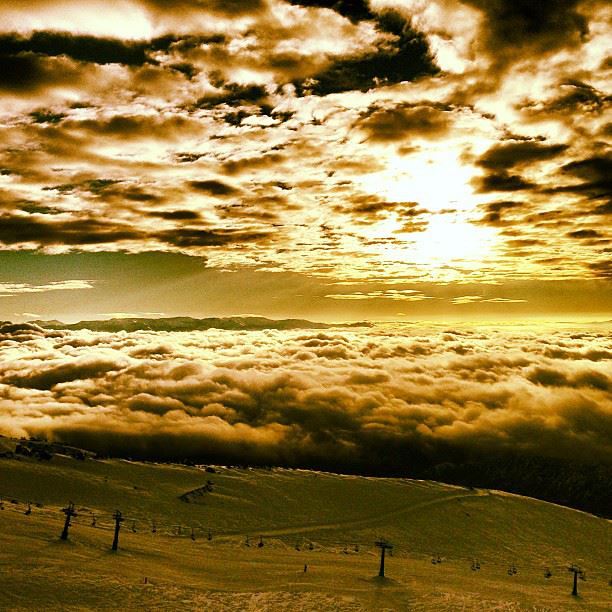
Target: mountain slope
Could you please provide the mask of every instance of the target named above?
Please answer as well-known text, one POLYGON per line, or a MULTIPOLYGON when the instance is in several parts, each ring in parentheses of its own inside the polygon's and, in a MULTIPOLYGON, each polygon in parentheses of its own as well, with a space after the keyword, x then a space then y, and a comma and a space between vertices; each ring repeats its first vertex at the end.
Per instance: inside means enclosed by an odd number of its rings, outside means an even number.
POLYGON ((606 610, 610 600, 610 522, 587 514, 531 499, 497 492, 450 486, 433 482, 334 475, 307 471, 191 467, 77 459, 57 455, 50 461, 22 458, 0 458, 0 489, 5 509, 0 515, 0 609, 153 609, 350 610, 452 610, 461 609, 550 610, 606 610), (378 554, 373 541, 384 536, 395 545, 393 557, 387 558, 387 581, 377 580, 378 554), (60 508, 74 500, 77 512, 68 543, 58 540, 64 518, 60 508), (570 562, 582 565, 588 579, 580 584, 581 598, 571 598, 570 562), (120 509, 125 518, 120 535, 120 551, 110 553, 114 509, 120 509), (551 569, 552 577, 544 578, 545 567, 551 569), (30 499, 32 514, 24 514, 30 499), (513 563, 518 573, 507 574, 513 563), (481 568, 471 570, 475 559, 481 568))
POLYGON ((114 318, 106 320, 91 320, 68 324, 57 321, 47 321, 37 320, 29 322, 46 329, 63 330, 72 330, 87 329, 93 331, 110 332, 146 330, 155 331, 198 331, 210 329, 239 330, 251 330, 274 329, 280 330, 297 329, 325 329, 331 327, 330 325, 299 319, 291 319, 275 320, 254 316, 237 316, 224 318, 205 318, 201 319, 188 317, 152 318, 114 318))

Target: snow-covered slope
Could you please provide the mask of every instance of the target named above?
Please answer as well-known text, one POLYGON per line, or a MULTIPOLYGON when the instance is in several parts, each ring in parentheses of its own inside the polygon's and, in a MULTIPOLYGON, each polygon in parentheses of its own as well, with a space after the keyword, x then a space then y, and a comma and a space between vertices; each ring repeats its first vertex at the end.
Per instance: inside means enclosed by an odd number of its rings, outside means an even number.
POLYGON ((182 466, 142 464, 115 460, 79 460, 57 455, 50 461, 22 458, 0 458, 0 488, 4 509, 0 513, 0 609, 185 610, 609 610, 612 603, 611 523, 577 511, 518 496, 421 481, 344 476, 295 470, 238 469, 217 467, 207 470, 182 466), (394 545, 392 556, 386 559, 386 580, 377 579, 379 552, 373 542, 383 537, 394 545), (59 540, 64 518, 61 508, 74 501, 77 513, 66 542, 59 540), (584 570, 586 581, 579 581, 580 597, 571 597, 572 576, 566 568, 574 562, 584 570), (118 553, 111 552, 113 512, 118 509, 123 516, 118 553))

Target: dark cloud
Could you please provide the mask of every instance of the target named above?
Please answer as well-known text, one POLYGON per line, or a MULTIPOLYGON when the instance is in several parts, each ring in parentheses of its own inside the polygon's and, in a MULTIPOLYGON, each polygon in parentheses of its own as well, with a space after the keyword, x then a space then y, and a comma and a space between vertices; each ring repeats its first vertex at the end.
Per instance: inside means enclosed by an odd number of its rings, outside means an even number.
POLYGON ((35 89, 39 84, 52 79, 46 73, 35 55, 31 54, 16 56, 2 54, 0 57, 0 86, 5 89, 14 90, 26 90, 35 89))
MULTIPOLYGON (((582 179, 582 182, 575 185, 565 186, 561 188, 565 191, 571 191, 588 195, 594 198, 605 198, 612 199, 612 155, 598 155, 585 159, 568 163, 562 167, 562 172, 567 175, 573 176, 582 179)), ((599 214, 605 211, 603 207, 599 214)))
POLYGON ((596 362, 603 360, 612 360, 612 351, 606 350, 601 350, 593 348, 579 349, 569 349, 556 346, 552 346, 544 349, 541 353, 545 356, 552 359, 569 360, 584 360, 596 362))
POLYGON ((484 224, 496 226, 502 226, 508 223, 508 214, 512 215, 517 212, 524 212, 528 206, 524 202, 511 200, 504 200, 487 203, 481 207, 485 213, 483 217, 477 222, 484 224))
POLYGON ((267 231, 256 230, 224 229, 204 229, 185 227, 180 227, 175 229, 162 231, 154 234, 154 237, 163 242, 171 244, 178 247, 193 247, 222 246, 246 244, 265 241, 270 238, 271 233, 267 231))
MULTIPOLYGON (((490 148, 475 163, 488 171, 484 176, 475 178, 473 182, 479 193, 524 191, 537 188, 537 185, 518 174, 513 174, 512 169, 519 168, 531 167, 538 162, 553 159, 561 155, 568 149, 568 145, 560 144, 549 145, 538 141, 525 140, 506 143, 501 143, 490 148)), ((499 210, 492 209, 490 219, 494 221, 499 220, 499 210)))
POLYGON ((573 117, 577 112, 581 115, 601 114, 609 105, 612 100, 611 96, 605 94, 589 84, 577 79, 569 79, 561 82, 559 86, 560 91, 559 95, 545 102, 541 101, 533 101, 526 105, 522 105, 522 109, 533 115, 569 116, 573 117))
POLYGON ((86 182, 86 187, 90 192, 94 194, 98 194, 120 183, 120 181, 116 179, 112 179, 96 178, 98 179, 93 179, 86 182))
MULTIPOLYGON (((296 114, 292 111, 277 111, 260 96, 256 93, 256 98, 252 101, 258 103, 255 105, 247 99, 242 98, 234 100, 229 100, 223 96, 220 98, 222 103, 233 105, 236 104, 245 104, 246 106, 234 111, 225 112, 222 117, 224 122, 234 126, 242 126, 244 120, 253 117, 269 116, 276 121, 268 125, 262 124, 258 126, 261 128, 271 127, 290 120, 296 114)), ((266 93, 260 87, 260 91, 266 93)))
POLYGON ((592 209, 592 214, 601 215, 612 215, 612 198, 606 202, 592 209))
POLYGON ((166 220, 175 220, 179 221, 183 220, 188 221, 193 221, 198 220, 201 218, 199 213, 195 211, 191 210, 184 209, 182 210, 154 211, 148 214, 152 216, 162 218, 166 220))
POLYGON ((5 214, 0 216, 0 242, 9 245, 32 242, 41 245, 56 245, 60 244, 73 245, 86 245, 119 242, 125 240, 134 240, 143 238, 143 233, 132 227, 96 219, 73 219, 61 222, 57 221, 52 222, 44 220, 37 216, 18 216, 5 214))
POLYGON ((262 155, 251 157, 242 157, 228 160, 223 162, 221 166, 222 171, 229 175, 235 175, 254 170, 271 168, 281 164, 288 160, 287 156, 281 153, 271 152, 262 155))
POLYGON ((132 42, 108 38, 98 38, 91 36, 77 35, 65 32, 38 31, 33 33, 28 37, 24 37, 17 34, 0 34, 0 56, 12 56, 21 57, 31 54, 38 56, 66 56, 78 61, 89 62, 100 64, 118 63, 133 66, 139 66, 151 61, 147 54, 152 44, 145 42, 132 42))
POLYGON ((42 191, 54 191, 62 195, 71 194, 77 194, 84 199, 91 199, 99 202, 101 200, 110 205, 116 204, 121 205, 127 202, 137 202, 156 203, 160 202, 164 199, 157 194, 146 191, 140 186, 116 179, 108 179, 99 178, 86 180, 76 183, 67 183, 42 187, 42 191))
POLYGON ((230 106, 236 106, 255 103, 264 101, 268 95, 266 89, 261 85, 255 84, 243 85, 235 83, 223 83, 223 81, 215 82, 216 86, 223 90, 218 93, 212 93, 198 99, 194 106, 201 108, 212 108, 216 106, 224 104, 230 106))
POLYGON ((182 153, 177 153, 175 156, 177 163, 192 163, 197 161, 204 156, 204 154, 198 153, 193 153, 186 152, 182 153))
POLYGON ((252 114, 242 109, 237 111, 224 114, 223 119, 228 124, 236 126, 240 126, 243 120, 244 119, 252 116, 252 114))
POLYGON ((508 170, 515 167, 555 158, 567 150, 568 146, 560 144, 556 145, 549 145, 534 141, 504 143, 496 145, 488 150, 478 159, 477 164, 485 168, 493 170, 508 170))
POLYGON ((470 5, 482 11, 486 20, 482 31, 489 51, 498 62, 511 57, 523 55, 526 51, 544 53, 564 47, 577 45, 588 33, 588 20, 579 11, 581 0, 550 0, 543 2, 534 2, 530 0, 460 0, 465 4, 470 5))
POLYGON ((519 175, 501 171, 487 174, 481 177, 474 179, 473 183, 477 189, 477 193, 500 192, 509 192, 530 190, 536 187, 535 184, 525 179, 519 175))
POLYGON ((612 261, 609 257, 607 260, 602 261, 590 262, 586 262, 586 266, 596 277, 607 280, 612 280, 612 261))
MULTIPOLYGON (((329 94, 355 90, 366 91, 376 87, 408 81, 413 81, 420 77, 437 74, 440 70, 436 65, 425 36, 413 29, 399 13, 391 10, 387 10, 374 16, 377 30, 382 34, 394 36, 392 42, 386 37, 378 45, 376 51, 370 51, 359 56, 333 60, 328 67, 306 79, 295 83, 300 93, 324 96, 329 94)), ((361 15, 363 7, 362 3, 338 2, 333 8, 357 21, 357 15, 361 15)))
POLYGON ((358 122, 358 126, 368 134, 368 138, 375 142, 396 142, 404 140, 410 137, 439 138, 449 131, 451 124, 451 109, 442 105, 431 104, 427 105, 400 104, 391 107, 374 105, 367 110, 364 117, 358 122))
POLYGON ((195 180, 190 182, 189 185, 195 190, 214 196, 221 197, 234 196, 239 194, 240 190, 233 186, 218 180, 211 179, 209 180, 195 180))
POLYGON ((366 0, 288 0, 290 4, 308 7, 324 8, 332 10, 347 18, 353 23, 357 23, 360 21, 377 19, 375 15, 370 9, 366 0))
POLYGON ((17 94, 32 93, 49 86, 78 85, 82 79, 82 75, 76 66, 64 58, 47 58, 28 52, 23 52, 16 55, 12 55, 5 53, 0 53, 0 88, 17 94))
POLYGON ((521 249, 534 246, 540 246, 545 244, 545 242, 541 240, 537 239, 516 239, 512 240, 505 241, 507 246, 513 248, 521 249))
POLYGON ((603 237, 601 233, 595 230, 591 229, 582 229, 578 230, 575 230, 568 233, 567 235, 572 238, 581 239, 587 239, 598 238, 603 237))
MULTIPOLYGON (((266 209, 265 202, 258 202, 251 204, 234 203, 216 206, 215 210, 219 216, 225 219, 236 218, 234 219, 249 220, 263 222, 272 222, 280 220, 278 216, 275 212, 266 209)), ((280 203, 284 203, 284 199, 280 198, 276 201, 280 203)))
POLYGON ((15 386, 33 389, 48 390, 58 384, 77 380, 94 379, 119 367, 114 360, 106 360, 95 357, 91 357, 66 363, 46 365, 32 370, 24 374, 19 374, 6 377, 4 382, 15 386))
MULTIPOLYGON (((563 171, 595 183, 609 180, 612 175, 612 155, 608 156, 596 156, 586 159, 572 162, 563 166, 563 171)), ((608 181, 608 186, 611 186, 608 181)))
POLYGON ((64 113, 56 113, 44 109, 40 109, 29 113, 35 123, 46 123, 55 124, 61 122, 67 115, 64 113))
POLYGON ((175 14, 183 12, 187 15, 192 11, 204 11, 228 17, 234 17, 242 15, 250 15, 264 9, 267 4, 266 0, 144 0, 144 4, 148 7, 161 13, 170 13, 175 14))
POLYGON ((35 214, 52 215, 62 214, 63 211, 57 208, 50 207, 38 204, 32 203, 26 203, 24 204, 20 204, 19 209, 24 212, 31 214, 35 214))
POLYGON ((527 376, 528 380, 545 386, 562 387, 589 387, 605 391, 612 389, 612 382, 610 378, 601 372, 584 370, 572 375, 561 370, 550 367, 537 366, 528 371, 527 376))
POLYGON ((0 321, 0 343, 5 341, 14 342, 27 342, 48 337, 60 337, 64 334, 60 332, 51 332, 35 324, 29 323, 12 323, 8 321, 0 321))
POLYGON ((368 224, 378 219, 384 218, 393 212, 397 215, 398 219, 406 221, 411 224, 414 224, 414 218, 429 213, 426 209, 420 208, 418 202, 405 202, 387 201, 375 195, 367 194, 360 194, 347 198, 348 202, 344 204, 335 206, 334 210, 340 213, 350 214, 358 223, 368 224))
MULTIPOLYGON (((202 45, 222 45, 226 39, 222 34, 200 35, 183 35, 167 34, 153 39, 133 40, 77 34, 63 31, 34 31, 26 35, 15 33, 0 33, 0 87, 24 94, 49 85, 71 84, 74 88, 84 80, 87 87, 93 85, 85 79, 94 66, 107 67, 114 64, 126 67, 133 78, 132 85, 142 93, 147 90, 156 89, 153 82, 157 79, 166 86, 171 75, 181 74, 189 81, 199 74, 201 68, 182 57, 202 45)), ((87 107, 88 103, 84 101, 75 102, 75 108, 87 107)), ((230 96, 238 96, 233 84, 229 84, 230 96)), ((126 87, 125 81, 118 87, 126 87)), ((219 99, 223 98, 224 94, 219 94, 219 99)))
POLYGON ((167 138, 174 138, 187 133, 195 127, 195 123, 187 117, 177 113, 169 115, 129 114, 116 113, 107 118, 86 119, 82 120, 70 119, 65 120, 61 125, 62 131, 57 133, 59 137, 65 136, 66 132, 80 133, 79 132, 95 135, 124 138, 129 137, 135 138, 139 137, 160 139, 167 138))
POLYGON ((170 68, 185 75, 189 79, 191 79, 201 72, 193 65, 188 62, 178 62, 169 65, 170 68))

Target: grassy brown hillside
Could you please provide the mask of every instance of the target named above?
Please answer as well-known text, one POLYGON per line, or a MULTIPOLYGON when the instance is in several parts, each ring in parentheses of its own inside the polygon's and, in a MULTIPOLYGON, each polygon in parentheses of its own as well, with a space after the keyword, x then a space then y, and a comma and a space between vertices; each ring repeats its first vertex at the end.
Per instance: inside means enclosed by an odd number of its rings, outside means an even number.
POLYGON ((222 467, 200 468, 109 460, 77 459, 56 454, 52 459, 0 458, 0 487, 4 508, 0 513, 0 608, 4 610, 76 609, 343 610, 454 610, 461 609, 546 610, 608 610, 612 594, 610 579, 612 541, 609 522, 581 512, 514 495, 424 481, 346 476, 295 470, 237 469, 222 467), (393 556, 386 560, 387 581, 378 580, 378 552, 373 542, 382 536, 394 544, 393 556), (572 597, 568 564, 577 562, 586 573, 578 598, 572 597), (64 518, 61 510, 71 499, 77 512, 66 543, 59 540, 64 518), (114 510, 123 512, 119 552, 110 552, 114 510), (25 514, 29 500, 32 513, 25 514))

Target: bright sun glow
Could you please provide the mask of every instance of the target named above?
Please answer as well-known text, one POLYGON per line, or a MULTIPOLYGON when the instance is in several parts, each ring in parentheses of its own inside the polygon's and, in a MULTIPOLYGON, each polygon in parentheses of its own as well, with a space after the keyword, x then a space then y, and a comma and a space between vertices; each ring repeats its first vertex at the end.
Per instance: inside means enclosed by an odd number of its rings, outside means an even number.
POLYGON ((454 263, 461 263, 465 267, 474 268, 483 262, 492 251, 496 243, 496 232, 490 228, 476 226, 456 215, 446 215, 430 218, 426 231, 410 233, 397 233, 400 226, 396 220, 389 220, 377 225, 369 235, 372 239, 393 235, 398 238, 405 237, 405 243, 401 244, 394 243, 377 245, 379 255, 386 261, 410 263, 431 268, 435 268, 454 263))
POLYGON ((471 269, 478 267, 491 253, 497 244, 497 231, 493 228, 474 225, 469 218, 474 209, 475 199, 470 182, 474 175, 474 169, 460 164, 456 150, 436 151, 435 159, 430 153, 419 157, 398 157, 390 158, 386 171, 362 177, 363 190, 383 196, 391 201, 418 202, 419 207, 429 212, 415 217, 415 223, 427 223, 423 231, 402 231, 402 223, 396 214, 391 214, 384 220, 368 228, 364 233, 369 239, 383 239, 389 237, 405 239, 403 244, 383 243, 376 246, 379 256, 387 262, 408 262, 431 269, 455 263, 471 269))
POLYGON ((495 232, 490 228, 479 227, 459 218, 447 215, 432 218, 426 231, 411 235, 414 243, 411 253, 416 262, 435 266, 459 260, 476 263, 481 262, 490 252, 495 242, 495 232))
POLYGON ((474 205, 474 197, 470 182, 475 173, 474 168, 462 165, 458 160, 458 152, 454 150, 436 150, 420 156, 399 156, 390 158, 387 163, 387 168, 382 172, 364 176, 361 183, 365 191, 382 195, 392 201, 414 201, 432 212, 448 209, 470 210, 474 205))

